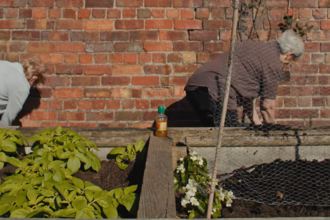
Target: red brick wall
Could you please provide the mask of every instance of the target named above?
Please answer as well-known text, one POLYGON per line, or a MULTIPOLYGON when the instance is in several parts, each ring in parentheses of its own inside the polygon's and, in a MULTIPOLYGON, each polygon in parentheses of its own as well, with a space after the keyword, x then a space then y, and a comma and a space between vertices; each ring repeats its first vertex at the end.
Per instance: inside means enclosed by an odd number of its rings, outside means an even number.
MULTIPOLYGON (((0 0, 0 59, 19 61, 26 57, 37 56, 46 64, 49 70, 46 84, 40 88, 41 99, 39 105, 36 98, 29 100, 25 107, 26 113, 21 120, 23 126, 53 126, 60 124, 65 126, 146 127, 151 125, 158 105, 172 106, 173 109, 189 110, 189 106, 183 101, 175 103, 184 97, 183 88, 189 76, 202 64, 224 50, 228 50, 231 31, 232 19, 231 0, 0 0)), ((314 26, 306 45, 306 54, 300 64, 292 66, 290 76, 292 82, 283 82, 279 88, 279 96, 277 100, 279 122, 310 126, 330 125, 330 74, 329 57, 330 20, 329 0, 291 0, 291 5, 294 9, 294 16, 304 22, 310 21, 314 26)), ((277 26, 284 14, 288 0, 266 0, 266 6, 269 10, 270 23, 265 18, 258 34, 264 41, 270 32, 272 39, 280 33, 277 26)), ((188 121, 193 114, 172 114, 171 118, 188 121)))

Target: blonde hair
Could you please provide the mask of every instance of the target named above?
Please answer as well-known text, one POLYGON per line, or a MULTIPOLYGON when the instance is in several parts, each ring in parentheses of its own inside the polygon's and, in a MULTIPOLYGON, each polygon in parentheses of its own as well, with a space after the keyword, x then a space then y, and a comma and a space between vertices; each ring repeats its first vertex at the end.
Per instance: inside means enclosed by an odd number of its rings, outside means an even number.
POLYGON ((26 76, 27 80, 29 80, 34 76, 38 77, 37 78, 34 82, 32 86, 35 86, 40 83, 44 83, 45 79, 44 75, 46 71, 44 64, 42 64, 38 58, 32 57, 34 58, 28 58, 23 60, 22 63, 23 68, 25 76, 26 76))

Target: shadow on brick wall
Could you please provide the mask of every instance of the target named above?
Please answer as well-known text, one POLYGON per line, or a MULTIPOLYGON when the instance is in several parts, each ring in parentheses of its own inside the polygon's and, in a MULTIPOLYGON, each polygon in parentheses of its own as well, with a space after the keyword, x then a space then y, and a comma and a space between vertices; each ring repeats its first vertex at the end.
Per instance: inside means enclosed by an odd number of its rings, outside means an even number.
POLYGON ((20 126, 22 125, 20 121, 20 119, 31 113, 34 109, 37 109, 40 105, 40 101, 41 97, 40 92, 37 88, 31 88, 30 91, 30 93, 24 105, 22 110, 18 115, 14 121, 13 124, 15 126, 20 126))

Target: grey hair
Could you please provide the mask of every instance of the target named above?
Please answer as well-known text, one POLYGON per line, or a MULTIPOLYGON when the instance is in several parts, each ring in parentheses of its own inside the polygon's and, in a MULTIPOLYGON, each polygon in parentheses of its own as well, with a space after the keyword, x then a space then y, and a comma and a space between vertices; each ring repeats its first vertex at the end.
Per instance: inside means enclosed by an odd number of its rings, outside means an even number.
POLYGON ((298 60, 302 58, 303 57, 304 49, 304 44, 300 36, 293 31, 295 30, 289 29, 288 29, 276 40, 278 43, 282 54, 284 54, 288 52, 292 52, 294 53, 293 60, 298 60))

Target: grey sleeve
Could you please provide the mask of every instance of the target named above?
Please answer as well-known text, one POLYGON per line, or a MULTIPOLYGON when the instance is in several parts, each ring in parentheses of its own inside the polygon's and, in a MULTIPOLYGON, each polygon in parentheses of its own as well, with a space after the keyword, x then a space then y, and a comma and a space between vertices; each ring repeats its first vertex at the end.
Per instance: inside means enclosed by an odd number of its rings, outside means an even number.
POLYGON ((29 94, 29 91, 23 91, 15 90, 11 90, 11 91, 9 94, 8 103, 5 110, 4 114, 2 116, 0 123, 1 126, 11 126, 13 121, 14 121, 18 114, 22 109, 25 102, 29 94))

